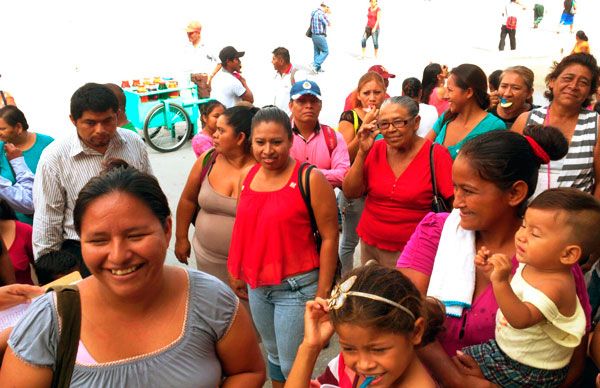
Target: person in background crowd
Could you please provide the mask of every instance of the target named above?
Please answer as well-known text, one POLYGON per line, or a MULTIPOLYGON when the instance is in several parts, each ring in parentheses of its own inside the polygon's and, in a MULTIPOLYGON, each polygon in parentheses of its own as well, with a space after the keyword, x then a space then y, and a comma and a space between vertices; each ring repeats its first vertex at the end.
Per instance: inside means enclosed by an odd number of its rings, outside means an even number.
POLYGON ((375 260, 386 267, 394 268, 398 257, 415 228, 424 216, 431 210, 433 197, 432 180, 436 180, 440 195, 450 203, 452 195, 452 183, 450 174, 452 163, 449 153, 444 147, 436 146, 430 141, 419 137, 416 133, 420 121, 418 104, 409 97, 404 96, 390 98, 384 102, 377 118, 363 124, 358 134, 359 142, 359 150, 353 164, 344 180, 343 187, 344 195, 348 198, 356 198, 366 195, 364 210, 356 231, 361 239, 361 262, 365 263, 370 260, 375 260), (430 176, 430 153, 432 148, 436 176, 430 176), (375 137, 382 132, 385 141, 375 141, 375 137))
POLYGON ((438 118, 437 110, 434 106, 422 103, 421 101, 422 97, 422 89, 421 82, 416 78, 412 77, 404 80, 402 86, 402 95, 410 97, 419 104, 419 115, 421 118, 417 131, 417 135, 421 137, 425 137, 433 127, 438 118))
MULTIPOLYGON (((23 112, 18 107, 11 105, 0 108, 0 176, 8 180, 13 184, 18 183, 14 172, 20 171, 19 167, 15 168, 9 160, 7 148, 15 148, 21 151, 24 161, 31 173, 35 174, 42 151, 53 141, 52 137, 39 133, 29 131, 29 125, 23 112)), ((31 214, 33 211, 33 205, 28 211, 22 213, 17 208, 17 219, 30 225, 33 221, 31 214)), ((30 189, 32 189, 33 180, 32 179, 30 189)))
POLYGON ((290 96, 289 107, 292 113, 293 144, 290 153, 291 157, 301 163, 306 162, 315 165, 333 187, 340 187, 350 165, 347 145, 342 134, 323 124, 319 123, 319 117, 322 107, 322 100, 320 88, 314 81, 305 80, 296 82, 290 90, 290 96))
POLYGON ((310 28, 314 51, 312 68, 315 73, 322 72, 322 65, 329 54, 329 50, 327 40, 327 27, 331 25, 327 16, 330 12, 329 6, 323 1, 318 8, 312 12, 310 28))
POLYGON ((4 243, 8 249, 8 254, 14 270, 17 283, 30 284, 34 284, 31 275, 31 265, 34 264, 34 260, 31 240, 32 234, 32 229, 30 225, 17 220, 15 213, 10 207, 6 201, 0 199, 0 235, 4 243))
MULTIPOLYGON (((79 347, 70 381, 71 386, 210 386, 225 385, 260 388, 265 380, 265 368, 249 316, 234 294, 225 284, 202 272, 164 265, 172 229, 172 221, 167 199, 155 178, 139 171, 120 160, 112 160, 100 175, 91 179, 81 190, 73 210, 74 228, 80 236, 84 258, 93 275, 77 283, 81 309, 79 347)), ((9 347, 0 372, 0 385, 50 387, 54 373, 65 372, 56 368, 60 327, 56 310, 55 294, 51 291, 35 301, 13 329, 8 342, 9 347)))
POLYGON ((213 147, 213 136, 217 130, 217 121, 221 114, 224 112, 225 108, 223 104, 216 100, 212 100, 200 106, 200 120, 202 124, 202 130, 192 138, 192 148, 197 158, 212 147, 213 147))
POLYGON ((337 262, 338 234, 337 211, 333 189, 320 171, 300 169, 301 163, 291 157, 293 134, 289 118, 283 111, 275 107, 262 108, 254 117, 252 124, 252 151, 258 162, 242 176, 241 189, 228 259, 228 268, 232 278, 231 283, 238 296, 249 299, 253 319, 267 353, 269 376, 275 388, 283 387, 302 339, 304 328, 302 319, 306 302, 317 296, 323 298, 330 294, 337 262), (309 208, 313 210, 315 223, 321 238, 320 250, 311 223, 309 208), (303 197, 298 184, 310 185, 310 198, 303 197))
POLYGON ((498 69, 492 72, 488 77, 488 89, 490 100, 490 105, 488 109, 490 111, 499 104, 498 90, 500 82, 500 77, 503 71, 498 69))
POLYGON ((543 18, 544 14, 544 9, 543 0, 537 0, 536 4, 534 6, 533 11, 534 9, 533 18, 534 22, 533 23, 533 29, 537 29, 543 18))
MULTIPOLYGON (((397 75, 389 73, 385 67, 381 65, 373 65, 367 70, 370 72, 375 72, 381 76, 384 81, 385 89, 387 90, 389 86, 389 79, 397 77, 395 76, 397 75)), ((344 107, 344 112, 352 110, 356 107, 357 99, 357 90, 355 89, 346 97, 344 107)), ((384 97, 388 98, 390 97, 386 92, 384 97)))
POLYGON ((70 135, 51 144, 40 157, 33 189, 35 208, 32 239, 35 258, 48 252, 63 249, 70 251, 80 259, 83 277, 89 274, 82 261, 81 246, 78 235, 74 227, 73 210, 80 190, 91 178, 96 176, 102 171, 103 165, 109 158, 119 158, 125 160, 133 166, 146 173, 152 172, 145 145, 139 136, 130 131, 117 127, 118 100, 114 93, 104 85, 93 83, 88 83, 77 89, 71 98, 70 111, 70 119, 76 130, 70 135))
POLYGON ((17 106, 13 97, 9 92, 2 90, 0 90, 0 108, 8 105, 12 105, 17 106))
POLYGON ((128 120, 126 112, 126 97, 121 87, 113 83, 108 83, 104 85, 106 86, 115 93, 119 105, 117 113, 117 126, 126 129, 131 130, 137 133, 137 130, 133 124, 128 120))
POLYGON ((564 0, 563 5, 563 11, 561 15, 560 24, 563 25, 568 25, 571 33, 573 32, 573 28, 574 16, 576 12, 576 5, 575 0, 564 0))
POLYGON ((248 86, 245 79, 241 74, 241 68, 242 66, 240 58, 244 56, 245 52, 238 52, 233 46, 227 46, 220 51, 219 55, 222 65, 222 67, 213 78, 211 86, 211 98, 215 99, 223 104, 226 108, 230 108, 240 101, 245 101, 250 103, 254 103, 254 97, 252 92, 248 86))
POLYGON ((374 49, 374 56, 376 59, 378 55, 379 43, 380 24, 381 14, 381 10, 379 6, 377 0, 369 0, 369 6, 367 16, 367 23, 362 39, 361 43, 362 51, 361 58, 365 58, 366 44, 367 40, 370 36, 372 38, 374 49))
POLYGON ((15 272, 13 267, 4 241, 0 237, 0 286, 16 283, 16 279, 15 272))
POLYGON ((51 251, 39 257, 35 262, 34 266, 37 278, 40 285, 44 285, 54 281, 75 271, 80 271, 80 264, 78 258, 68 251, 64 250, 60 251, 51 251))
POLYGON ((209 97, 211 92, 211 83, 212 79, 221 68, 222 64, 218 62, 216 58, 201 41, 202 25, 197 21, 191 21, 186 27, 186 31, 188 39, 191 44, 187 49, 184 61, 186 81, 190 80, 198 87, 198 96, 201 98, 209 97))
POLYGON ((186 264, 191 253, 191 247, 188 237, 189 225, 193 224, 195 228, 193 243, 197 269, 210 274, 228 284, 227 261, 239 194, 239 185, 240 177, 245 170, 257 162, 252 155, 250 138, 251 122, 258 109, 244 106, 238 106, 225 110, 217 122, 217 130, 214 135, 215 147, 213 151, 207 151, 196 160, 181 195, 177 209, 175 254, 179 261, 186 264), (195 214, 199 206, 200 210, 195 214))
POLYGON ((435 106, 439 116, 449 108, 449 102, 444 98, 445 94, 445 88, 446 80, 448 77, 448 67, 445 65, 442 66, 437 63, 431 63, 424 68, 421 81, 423 90, 422 102, 431 105, 435 106))
POLYGON ((449 104, 449 109, 440 116, 427 136, 431 140, 448 148, 453 159, 455 159, 461 147, 466 141, 489 131, 498 130, 505 130, 506 126, 503 121, 486 111, 490 103, 489 95, 487 93, 487 79, 485 74, 478 66, 471 64, 463 64, 451 70, 446 89, 446 99, 449 104))
POLYGON ((416 349, 432 341, 442 328, 443 314, 438 303, 430 299, 424 299, 410 281, 396 270, 370 263, 351 272, 335 289, 334 293, 329 300, 318 298, 307 303, 305 315, 305 334, 285 388, 297 388, 335 386, 349 387, 368 386, 433 388, 437 385, 417 356, 416 349), (319 352, 325 347, 335 331, 338 335, 342 353, 329 362, 327 368, 316 380, 310 381, 319 352))
POLYGON ((528 124, 540 124, 554 126, 560 130, 569 143, 569 150, 565 158, 543 166, 540 170, 535 196, 545 189, 556 187, 574 187, 594 195, 600 199, 600 143, 598 135, 600 128, 600 119, 598 113, 585 109, 589 104, 598 84, 599 71, 596 60, 591 54, 570 54, 555 65, 545 79, 547 91, 543 94, 550 102, 549 106, 522 113, 513 124, 512 130, 521 133, 528 124))
MULTIPOLYGON (((419 351, 420 358, 441 385, 452 387, 478 386, 471 377, 463 375, 458 365, 468 365, 459 354, 460 363, 453 363, 450 358, 457 355, 456 351, 468 346, 483 343, 494 338, 496 313, 498 308, 488 273, 475 266, 474 259, 476 252, 484 245, 491 251, 505 254, 512 259, 512 270, 517 269, 515 234, 523 224, 522 215, 535 187, 540 164, 547 163, 548 158, 559 159, 567 153, 566 140, 556 128, 536 126, 527 128, 524 136, 508 131, 491 131, 466 142, 453 165, 451 174, 454 185, 454 210, 450 213, 430 213, 421 222, 408 242, 397 263, 399 270, 413 282, 423 295, 434 296, 446 305, 445 331, 439 336, 437 341, 419 351)), ((589 328, 589 302, 581 269, 575 265, 572 270, 576 280, 578 297, 585 310, 589 328)), ((580 373, 586 348, 581 346, 576 350, 567 384, 580 373)))
POLYGON ((504 19, 504 23, 502 24, 499 45, 499 51, 504 51, 506 37, 508 34, 509 38, 511 51, 516 49, 516 39, 517 21, 517 17, 519 10, 517 0, 510 0, 508 4, 505 5, 502 15, 504 19))
POLYGON ((533 108, 532 100, 534 79, 534 74, 532 70, 524 66, 514 66, 506 69, 501 73, 499 88, 495 94, 495 98, 497 102, 495 106, 489 108, 488 111, 503 121, 509 130, 521 113, 529 111, 533 108))
POLYGON ((295 82, 295 76, 297 69, 291 64, 289 51, 283 47, 276 47, 272 53, 272 64, 275 71, 274 75, 273 94, 273 105, 284 111, 289 115, 291 112, 289 106, 289 101, 290 89, 295 82))
POLYGON ((0 176, 0 199, 6 201, 11 208, 16 212, 23 215, 22 216, 26 221, 28 216, 32 214, 34 210, 33 194, 34 176, 26 163, 21 151, 10 143, 5 143, 4 148, 5 154, 11 168, 12 168, 15 178, 14 184, 9 180, 0 176))
MULTIPOLYGON (((376 71, 369 71, 360 78, 356 92, 356 107, 341 114, 338 130, 343 136, 348 146, 348 151, 351 162, 355 159, 359 146, 357 132, 364 122, 371 122, 379 114, 379 109, 385 98, 386 92, 385 80, 376 71)), ((343 191, 338 194, 338 203, 342 218, 342 233, 339 254, 342 265, 342 274, 353 268, 354 252, 359 242, 359 238, 356 229, 364 207, 364 197, 349 199, 345 197, 343 191)))
POLYGON ((584 31, 580 30, 576 33, 575 37, 576 39, 576 43, 571 53, 571 54, 575 54, 580 53, 590 54, 590 47, 588 42, 588 38, 584 31))

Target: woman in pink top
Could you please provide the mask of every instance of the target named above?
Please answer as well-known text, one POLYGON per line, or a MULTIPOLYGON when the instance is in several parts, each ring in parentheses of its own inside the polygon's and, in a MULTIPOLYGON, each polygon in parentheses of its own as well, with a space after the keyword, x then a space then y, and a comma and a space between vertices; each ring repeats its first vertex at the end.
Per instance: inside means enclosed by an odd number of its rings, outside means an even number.
POLYGON ((30 264, 34 263, 32 247, 32 227, 17 220, 15 212, 4 200, 0 199, 0 235, 5 244, 8 249, 8 253, 15 273, 16 282, 24 284, 33 284, 31 273, 30 264))
MULTIPOLYGON (((504 131, 495 131, 484 134, 466 143, 453 165, 452 174, 454 185, 454 212, 459 212, 459 229, 472 236, 474 252, 484 245, 513 258, 513 272, 516 268, 514 235, 522 223, 522 215, 528 199, 535 191, 539 164, 562 158, 567 152, 566 141, 556 128, 536 126, 527 129, 523 136, 504 131)), ((446 331, 438 337, 438 341, 420 350, 421 359, 442 385, 451 387, 476 386, 478 381, 469 376, 462 375, 450 358, 465 346, 482 343, 494 338, 495 318, 498 306, 493 293, 489 277, 477 268, 474 275, 474 289, 470 307, 464 307, 461 317, 446 316, 446 331)), ((441 238, 449 215, 429 213, 422 221, 411 238, 398 261, 397 266, 402 273, 409 277, 422 293, 428 293, 435 261, 443 260, 461 261, 453 252, 438 251, 438 247, 449 242, 441 238)), ((576 265, 573 271, 577 286, 577 292, 589 322, 591 311, 581 269, 576 265)), ((582 353, 576 351, 569 376, 572 378, 577 375, 585 354, 585 347, 581 347, 582 353)), ((454 234, 448 232, 447 239, 454 239, 454 234)), ((456 287, 460 287, 461 279, 456 279, 456 287)))
POLYGON ((259 163, 246 170, 242 175, 239 199, 227 264, 231 277, 230 284, 239 297, 248 299, 256 328, 259 332, 268 356, 269 376, 275 388, 282 387, 292 366, 298 348, 303 338, 304 327, 303 318, 305 303, 315 297, 327 298, 331 288, 337 262, 338 230, 336 201, 333 190, 321 172, 315 169, 308 174, 290 155, 293 135, 289 116, 283 111, 275 107, 266 107, 257 112, 252 121, 252 148, 254 156, 259 163), (310 185, 310 207, 305 202, 299 188, 300 181, 310 185), (310 209, 314 211, 316 226, 321 237, 321 245, 319 251, 311 224, 310 209))
POLYGON ((402 96, 390 98, 383 103, 377 119, 364 123, 358 133, 359 147, 356 157, 343 183, 343 191, 346 198, 356 198, 366 195, 365 206, 356 230, 361 240, 361 261, 364 263, 372 259, 387 267, 394 268, 398 257, 416 226, 431 209, 433 196, 432 179, 435 179, 440 195, 449 200, 452 196, 451 166, 452 161, 446 149, 420 137, 416 133, 420 123, 419 106, 411 97, 402 96), (432 147, 435 170, 435 177, 430 176, 430 151, 432 147), (379 134, 383 134, 384 141, 374 141, 379 134))
POLYGON ((424 68, 421 82, 422 82, 423 91, 422 96, 422 103, 435 106, 439 115, 440 115, 449 108, 449 101, 444 100, 445 90, 445 82, 449 75, 447 66, 436 63, 431 63, 424 68))

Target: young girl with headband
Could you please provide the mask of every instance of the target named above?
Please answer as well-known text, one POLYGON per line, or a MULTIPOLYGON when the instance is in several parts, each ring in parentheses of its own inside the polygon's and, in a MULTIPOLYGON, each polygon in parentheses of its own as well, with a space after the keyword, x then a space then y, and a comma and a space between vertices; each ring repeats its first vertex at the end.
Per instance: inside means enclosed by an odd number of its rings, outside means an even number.
POLYGON ((305 334, 286 384, 286 388, 298 388, 331 386, 345 388, 362 387, 436 387, 435 383, 417 356, 415 349, 432 341, 442 326, 444 317, 443 308, 433 299, 424 299, 412 283, 398 271, 374 263, 368 264, 351 271, 334 289, 329 300, 318 298, 307 303, 305 314, 305 334), (342 353, 330 362, 326 371, 314 381, 310 380, 317 357, 335 331, 338 335, 342 353))

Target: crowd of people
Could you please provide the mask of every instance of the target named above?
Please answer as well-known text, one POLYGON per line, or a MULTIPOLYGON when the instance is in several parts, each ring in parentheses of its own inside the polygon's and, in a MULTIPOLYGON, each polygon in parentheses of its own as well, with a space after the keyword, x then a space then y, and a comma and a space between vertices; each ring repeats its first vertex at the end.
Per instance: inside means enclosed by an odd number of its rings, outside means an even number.
MULTIPOLYGON (((124 91, 114 84, 87 83, 72 93, 69 118, 76 130, 60 140, 30 130, 24 112, 7 99, 0 112, 0 310, 35 299, 20 320, 0 334, 0 386, 193 386, 262 387, 268 377, 274 387, 480 387, 589 386, 596 383, 600 358, 600 232, 600 70, 594 57, 582 47, 554 64, 545 78, 547 105, 533 105, 534 72, 522 63, 487 75, 478 65, 465 63, 452 68, 434 62, 402 82, 402 96, 388 96, 389 79, 397 77, 381 65, 374 65, 353 84, 335 129, 318 119, 325 101, 319 83, 296 70, 285 47, 273 49, 273 105, 253 107, 254 95, 241 73, 243 53, 228 45, 212 56, 201 42, 202 24, 193 21, 186 27, 192 60, 184 76, 197 85, 199 97, 211 97, 200 109, 201 128, 191 142, 196 158, 173 216, 160 183, 154 176, 143 140, 126 126, 124 91), (316 360, 336 332, 341 350, 324 371, 315 370, 316 360), (77 270, 84 277, 75 287, 59 288, 45 294, 41 286, 77 270), (196 268, 164 265, 173 232, 176 258, 186 266, 193 256, 196 268)), ((318 74, 327 55, 326 30, 330 8, 324 3, 311 14, 310 36, 315 46, 314 74, 318 74)), ((377 0, 370 0, 362 49, 371 37, 377 57, 380 11, 377 0)), ((587 36, 577 33, 578 42, 587 42, 587 36)))

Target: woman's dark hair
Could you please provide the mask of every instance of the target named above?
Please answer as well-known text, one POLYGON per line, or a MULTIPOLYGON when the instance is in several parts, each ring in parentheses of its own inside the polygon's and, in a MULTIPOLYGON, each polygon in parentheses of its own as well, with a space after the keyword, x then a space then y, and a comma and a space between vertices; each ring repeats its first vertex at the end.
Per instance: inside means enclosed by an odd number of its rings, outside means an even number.
POLYGON ((421 81, 423 90, 422 95, 421 102, 428 104, 430 95, 438 83, 438 75, 443 73, 442 66, 437 63, 431 63, 424 68, 422 77, 421 81))
POLYGON ((529 136, 538 143, 541 148, 546 152, 551 160, 559 160, 568 153, 568 143, 560 130, 554 127, 537 125, 531 125, 524 128, 523 135, 510 131, 492 131, 478 136, 466 142, 457 157, 466 159, 472 168, 476 170, 481 178, 494 184, 503 191, 509 190, 517 181, 524 181, 528 187, 528 192, 526 198, 522 204, 521 212, 525 210, 526 201, 534 192, 537 184, 539 167, 543 161, 534 152, 532 147, 524 136, 529 136))
POLYGON ((436 301, 432 299, 424 299, 411 281, 399 271, 374 263, 370 263, 350 271, 342 280, 342 282, 355 275, 356 279, 350 290, 379 296, 399 304, 408 309, 414 315, 414 319, 407 312, 390 304, 368 298, 349 295, 342 306, 338 309, 331 309, 329 315, 334 326, 348 324, 371 328, 383 332, 398 334, 408 334, 413 332, 416 318, 423 317, 426 323, 426 328, 420 345, 423 346, 433 341, 438 333, 442 330, 445 317, 443 307, 436 301))
POLYGON ((100 175, 93 178, 82 188, 77 198, 73 212, 74 224, 76 232, 81 236, 82 218, 92 202, 101 197, 115 192, 128 194, 143 202, 152 212, 163 226, 171 213, 169 207, 168 201, 157 180, 154 176, 144 173, 129 165, 125 161, 118 159, 109 159, 100 175))
POLYGON ((273 122, 281 125, 285 130, 285 132, 289 140, 292 140, 293 135, 290 118, 284 111, 274 106, 265 106, 257 112, 252 121, 252 130, 259 124, 265 122, 273 122))
POLYGON ((588 38, 584 31, 580 30, 578 32, 577 30, 576 37, 579 39, 584 41, 588 41, 588 38))
POLYGON ((556 80, 566 68, 572 65, 577 64, 588 68, 591 74, 590 85, 590 90, 587 98, 583 101, 581 106, 584 108, 588 106, 591 102, 592 96, 596 93, 600 72, 595 57, 590 54, 580 53, 572 54, 565 57, 559 62, 555 62, 550 73, 546 76, 545 81, 547 90, 544 92, 544 96, 550 101, 553 101, 554 96, 552 91, 549 86, 550 82, 556 80))
MULTIPOLYGON (((476 65, 472 64, 462 64, 450 71, 450 75, 454 77, 454 81, 459 88, 465 90, 469 88, 473 89, 473 97, 479 107, 485 111, 490 105, 490 98, 487 92, 487 78, 483 70, 476 65)), ((444 113, 444 118, 442 122, 442 126, 454 120, 458 116, 458 112, 452 112, 449 110, 444 113)))
POLYGON ((10 206, 4 199, 0 199, 0 220, 17 220, 17 218, 15 212, 10 206))
POLYGON ((492 91, 498 90, 503 72, 502 70, 494 70, 488 77, 488 82, 489 90, 492 91))
POLYGON ((202 116, 207 116, 211 114, 214 109, 218 107, 221 107, 225 109, 225 107, 222 103, 217 100, 212 100, 200 106, 200 117, 202 124, 203 128, 206 124, 206 123, 202 116))
POLYGON ((420 81, 417 78, 411 77, 404 80, 402 84, 402 91, 403 95, 410 97, 417 100, 422 90, 422 86, 420 81))
POLYGON ((581 247, 582 251, 581 257, 586 259, 591 254, 598 252, 600 237, 600 207, 600 201, 590 194, 574 188, 552 188, 544 191, 533 200, 528 208, 543 210, 560 211, 566 212, 566 217, 562 220, 566 225, 570 227, 570 239, 569 243, 576 243, 581 247))
POLYGON ((233 128, 236 134, 238 135, 243 133, 245 135, 244 144, 244 150, 246 153, 250 153, 251 143, 251 127, 253 118, 259 110, 259 108, 252 106, 239 105, 226 109, 221 116, 225 116, 229 125, 233 128))
POLYGON ((11 105, 6 105, 0 109, 0 117, 9 125, 13 127, 18 124, 21 124, 22 128, 26 131, 29 127, 27 121, 24 114, 20 109, 15 106, 11 105))

